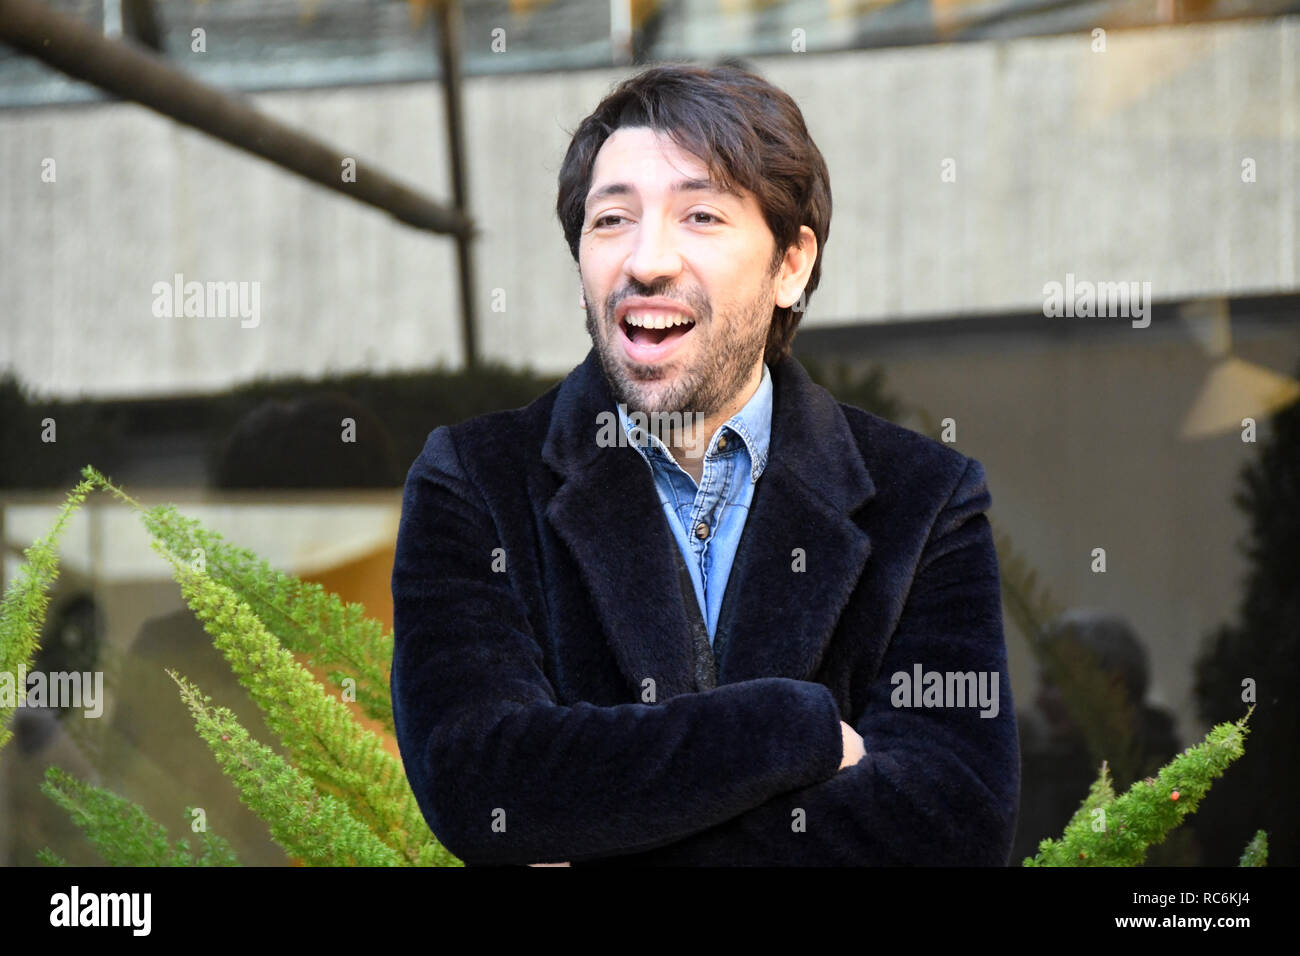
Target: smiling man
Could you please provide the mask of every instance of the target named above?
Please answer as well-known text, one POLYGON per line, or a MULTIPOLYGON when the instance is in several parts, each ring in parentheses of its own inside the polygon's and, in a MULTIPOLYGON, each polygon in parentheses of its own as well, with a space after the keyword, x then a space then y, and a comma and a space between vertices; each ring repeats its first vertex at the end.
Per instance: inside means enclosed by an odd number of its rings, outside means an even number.
POLYGON ((1007 681, 997 564, 985 511, 991 502, 979 461, 835 399, 810 379, 789 348, 804 307, 818 283, 832 205, 827 168, 792 98, 743 68, 654 67, 620 84, 576 129, 560 172, 557 212, 577 268, 592 351, 564 381, 528 406, 434 429, 408 475, 394 566, 395 638, 392 685, 396 734, 412 789, 433 833, 466 864, 1005 864, 1014 830, 1020 780, 1016 727, 1007 681), (925 674, 925 686, 900 696, 897 675, 925 674), (965 692, 968 687, 1003 688, 999 707, 965 692), (608 440, 612 415, 628 440, 608 440))
MULTIPOLYGON (((650 413, 683 413, 694 427, 668 445, 679 454, 677 462, 699 483, 703 473, 702 442, 748 403, 766 377, 763 359, 775 304, 789 311, 808 285, 818 251, 818 239, 805 224, 787 251, 775 243, 755 195, 731 182, 714 182, 706 165, 660 130, 637 126, 618 128, 603 144, 591 169, 592 188, 586 200, 578 254, 589 333, 598 350, 603 371, 619 403, 650 413), (587 305, 587 287, 599 307, 587 305)), ((823 222, 829 223, 829 191, 823 190, 823 222)))

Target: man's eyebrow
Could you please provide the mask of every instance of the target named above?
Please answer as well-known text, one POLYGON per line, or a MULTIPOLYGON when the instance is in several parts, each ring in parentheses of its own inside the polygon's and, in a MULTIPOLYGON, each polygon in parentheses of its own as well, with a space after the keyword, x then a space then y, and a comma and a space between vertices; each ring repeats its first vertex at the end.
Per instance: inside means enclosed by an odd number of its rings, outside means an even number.
MULTIPOLYGON (((710 192, 720 194, 728 194, 740 199, 740 192, 733 188, 727 188, 710 179, 703 178, 677 180, 673 185, 671 190, 676 193, 691 192, 710 192)), ((630 184, 623 182, 614 182, 601 187, 590 193, 584 207, 588 209, 594 204, 610 196, 631 194, 634 190, 630 184)))

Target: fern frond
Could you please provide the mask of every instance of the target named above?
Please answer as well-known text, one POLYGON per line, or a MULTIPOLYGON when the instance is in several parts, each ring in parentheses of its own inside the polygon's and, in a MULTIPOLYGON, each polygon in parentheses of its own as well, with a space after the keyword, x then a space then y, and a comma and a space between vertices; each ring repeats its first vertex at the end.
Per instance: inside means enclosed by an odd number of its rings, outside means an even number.
POLYGON ((1185 817, 1195 812, 1214 781, 1244 752, 1244 739, 1248 732, 1249 711, 1240 721, 1214 726, 1202 743, 1179 754, 1154 777, 1135 782, 1123 796, 1108 800, 1105 767, 1083 806, 1066 827, 1061 840, 1043 840, 1038 855, 1025 861, 1026 866, 1140 866, 1150 846, 1161 844, 1185 817), (1089 804, 1090 800, 1105 809, 1102 828, 1097 827, 1089 804))
POLYGON ((356 702, 366 715, 380 722, 391 734, 393 725, 389 677, 393 652, 393 635, 367 614, 364 605, 345 602, 319 585, 277 570, 250 550, 238 547, 193 519, 182 515, 169 505, 147 508, 100 475, 101 486, 137 511, 151 535, 165 547, 174 561, 189 565, 200 556, 205 574, 233 590, 288 650, 308 656, 310 665, 339 665, 328 671, 330 682, 341 688, 349 677, 353 680, 356 702))
POLYGON ((268 825, 273 839, 289 854, 308 865, 375 866, 397 866, 405 862, 398 852, 383 842, 336 797, 318 792, 306 775, 250 736, 228 708, 210 706, 210 698, 204 697, 196 687, 171 669, 167 672, 176 681, 201 737, 209 745, 222 769, 231 777, 244 803, 268 825))
MULTIPOLYGON (((59 768, 51 766, 47 770, 40 790, 69 813, 72 819, 108 864, 118 866, 150 866, 239 865, 227 841, 210 832, 202 835, 204 853, 196 859, 191 853, 188 843, 181 839, 171 846, 165 827, 153 819, 139 806, 106 789, 87 783, 59 768)), ((50 851, 39 858, 48 865, 65 865, 50 851)))
MULTIPOLYGON (((323 791, 345 802, 360 821, 412 863, 416 862, 421 845, 434 839, 423 819, 400 762, 385 749, 382 738, 361 726, 341 698, 327 691, 276 639, 231 588, 173 560, 171 565, 182 594, 256 704, 264 711, 268 727, 278 735, 294 764, 323 791)), ((166 548, 157 547, 167 557, 166 548)))
POLYGON ((31 667, 37 652, 49 602, 49 592, 58 575, 58 542, 71 515, 78 510, 94 487, 93 482, 86 480, 75 485, 62 506, 50 531, 25 550, 25 560, 0 601, 0 750, 12 738, 9 726, 14 712, 26 696, 25 683, 18 678, 31 667))

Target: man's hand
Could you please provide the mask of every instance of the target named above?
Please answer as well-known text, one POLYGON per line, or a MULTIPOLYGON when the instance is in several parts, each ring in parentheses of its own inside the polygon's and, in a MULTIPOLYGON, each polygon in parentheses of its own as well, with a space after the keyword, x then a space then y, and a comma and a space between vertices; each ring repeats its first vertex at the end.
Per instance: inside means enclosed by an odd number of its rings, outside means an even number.
POLYGON ((839 769, 842 770, 855 764, 865 756, 865 748, 863 739, 850 725, 841 720, 842 744, 843 757, 839 769))

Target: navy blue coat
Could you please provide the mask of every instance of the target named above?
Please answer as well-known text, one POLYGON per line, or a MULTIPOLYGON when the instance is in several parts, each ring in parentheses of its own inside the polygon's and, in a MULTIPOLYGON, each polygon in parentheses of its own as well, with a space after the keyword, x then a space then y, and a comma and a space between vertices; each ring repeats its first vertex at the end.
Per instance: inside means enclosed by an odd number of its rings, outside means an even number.
POLYGON ((529 405, 434 429, 407 476, 392 582, 396 618, 392 694, 397 740, 410 784, 433 834, 469 866, 550 862, 638 864, 935 864, 1005 865, 1011 847, 1020 791, 1017 731, 1007 674, 996 556, 985 511, 991 502, 981 464, 943 444, 834 399, 792 356, 776 362, 769 464, 757 484, 719 619, 717 687, 701 690, 696 682, 692 633, 671 549, 676 546, 645 462, 635 447, 599 445, 596 430, 614 404, 594 349, 566 379, 529 405), (930 671, 996 674, 1001 701, 995 718, 968 706, 922 706, 892 675, 917 673, 930 671), (868 756, 842 772, 841 718, 861 733, 868 756))

